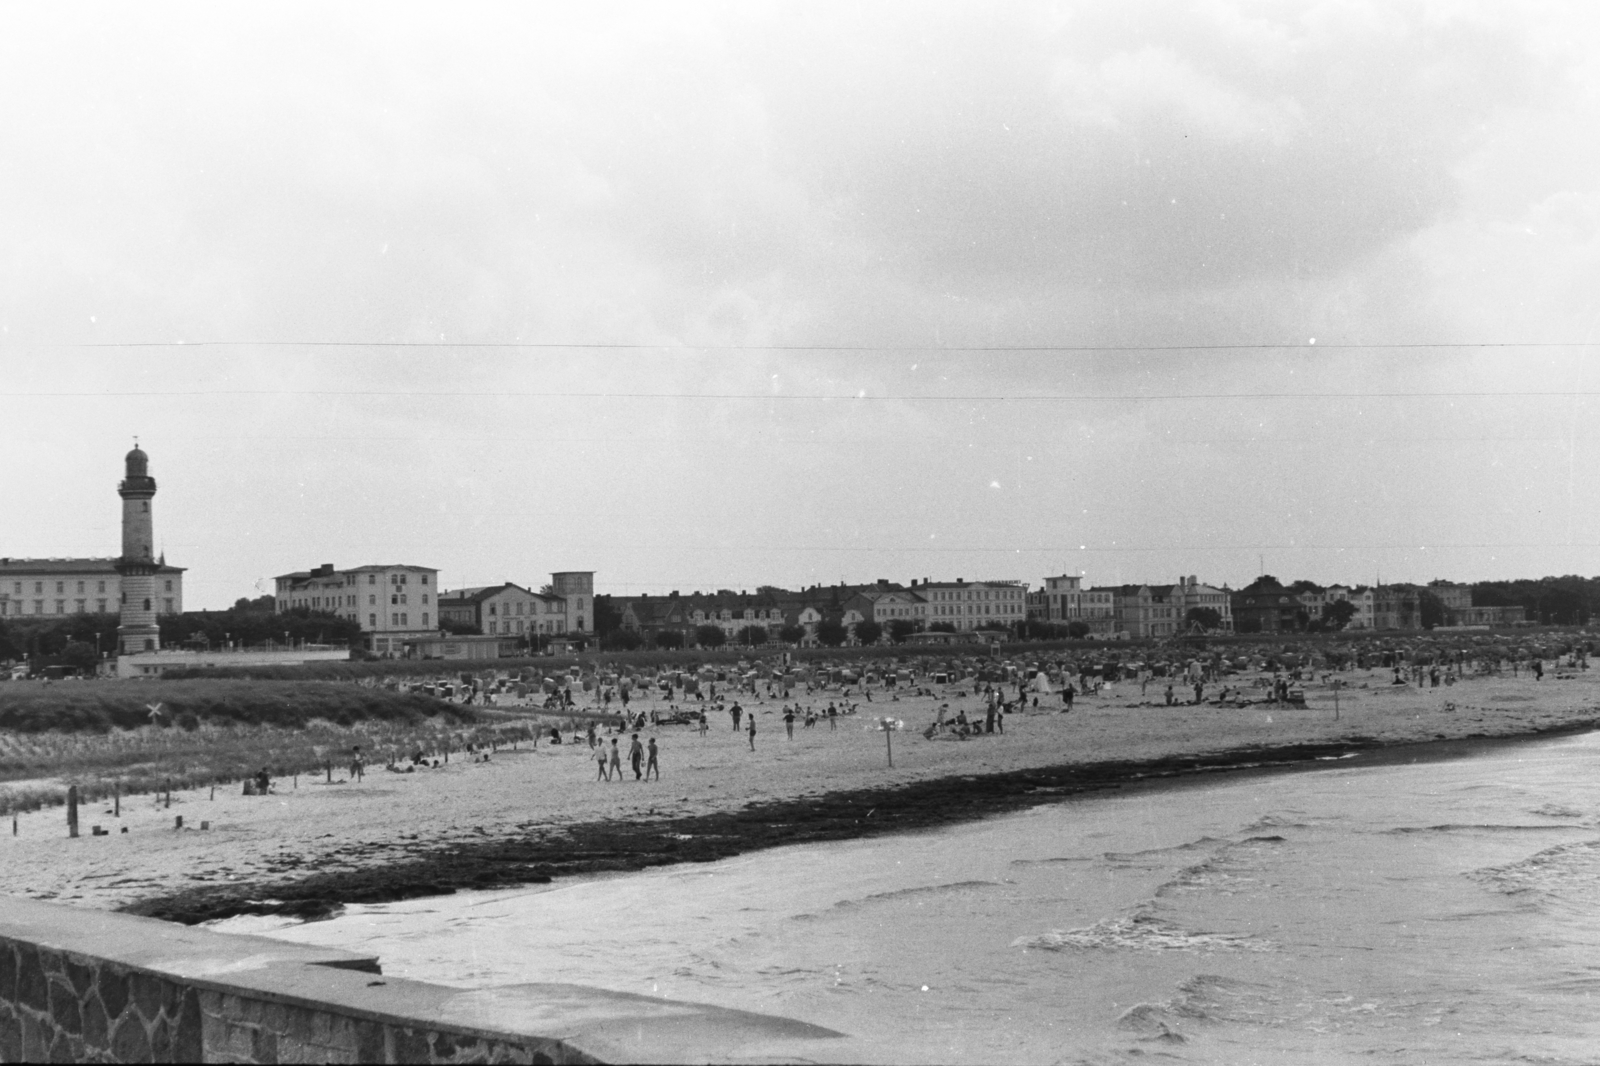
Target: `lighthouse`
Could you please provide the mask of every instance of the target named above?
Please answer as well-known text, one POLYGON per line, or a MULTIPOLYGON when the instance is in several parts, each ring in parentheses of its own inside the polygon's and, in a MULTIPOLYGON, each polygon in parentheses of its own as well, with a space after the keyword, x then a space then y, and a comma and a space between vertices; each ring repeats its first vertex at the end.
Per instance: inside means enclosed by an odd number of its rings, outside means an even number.
POLYGON ((158 651, 160 647, 160 635, 157 623, 155 577, 159 566, 154 555, 152 502, 157 490, 156 482, 148 473, 148 455, 136 446, 125 456, 125 476, 117 488, 122 502, 122 551, 115 568, 121 577, 120 620, 118 630, 118 647, 120 654, 130 655, 158 651))

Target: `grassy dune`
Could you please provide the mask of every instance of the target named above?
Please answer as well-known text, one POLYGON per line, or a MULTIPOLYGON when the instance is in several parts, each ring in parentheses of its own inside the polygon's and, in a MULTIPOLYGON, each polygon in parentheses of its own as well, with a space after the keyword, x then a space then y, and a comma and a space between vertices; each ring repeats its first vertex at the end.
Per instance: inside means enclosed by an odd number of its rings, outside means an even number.
POLYGON ((471 711, 423 696, 320 681, 226 681, 210 679, 185 682, 28 684, 0 686, 0 811, 28 810, 64 801, 68 785, 76 784, 86 802, 122 794, 233 783, 265 767, 275 776, 321 772, 330 761, 342 771, 355 744, 377 766, 420 750, 433 755, 523 734, 521 726, 491 725, 471 711), (160 703, 163 714, 154 722, 149 707, 160 703))

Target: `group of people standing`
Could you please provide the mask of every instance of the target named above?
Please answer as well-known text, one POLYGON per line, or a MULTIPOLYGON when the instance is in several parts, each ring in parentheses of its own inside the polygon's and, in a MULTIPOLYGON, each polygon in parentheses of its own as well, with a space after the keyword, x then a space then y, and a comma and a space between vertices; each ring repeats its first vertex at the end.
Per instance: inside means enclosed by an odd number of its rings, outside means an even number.
MULTIPOLYGON (((659 782, 660 776, 657 741, 654 737, 649 738, 647 745, 641 743, 639 735, 636 731, 632 735, 628 753, 628 759, 636 779, 650 780, 652 774, 659 782)), ((623 780, 623 766, 617 737, 611 738, 609 748, 603 741, 596 738, 591 729, 589 736, 591 747, 596 753, 597 780, 623 780)))

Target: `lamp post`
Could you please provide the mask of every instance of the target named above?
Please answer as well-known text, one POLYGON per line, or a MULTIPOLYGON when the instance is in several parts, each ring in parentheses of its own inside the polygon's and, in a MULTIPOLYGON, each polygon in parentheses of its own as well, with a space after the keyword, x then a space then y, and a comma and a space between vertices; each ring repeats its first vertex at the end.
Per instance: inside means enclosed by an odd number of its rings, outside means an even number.
POLYGON ((886 738, 886 748, 889 768, 892 768, 892 733, 904 727, 903 721, 889 717, 884 717, 877 720, 876 728, 884 733, 886 738))

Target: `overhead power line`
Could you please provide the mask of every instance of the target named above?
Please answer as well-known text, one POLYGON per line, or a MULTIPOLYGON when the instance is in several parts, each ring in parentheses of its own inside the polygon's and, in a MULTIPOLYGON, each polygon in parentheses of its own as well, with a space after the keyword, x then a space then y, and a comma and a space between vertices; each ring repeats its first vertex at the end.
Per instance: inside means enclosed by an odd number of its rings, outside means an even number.
POLYGON ((1194 352, 1269 350, 1371 350, 1551 348, 1594 347, 1600 341, 1478 342, 1319 343, 1315 341, 1252 343, 1140 345, 1004 345, 722 344, 591 342, 455 341, 234 340, 47 342, 31 345, 11 343, 6 346, 63 349, 223 347, 277 347, 322 348, 655 351, 696 352, 759 352, 924 353, 929 354, 996 353, 1194 352))

